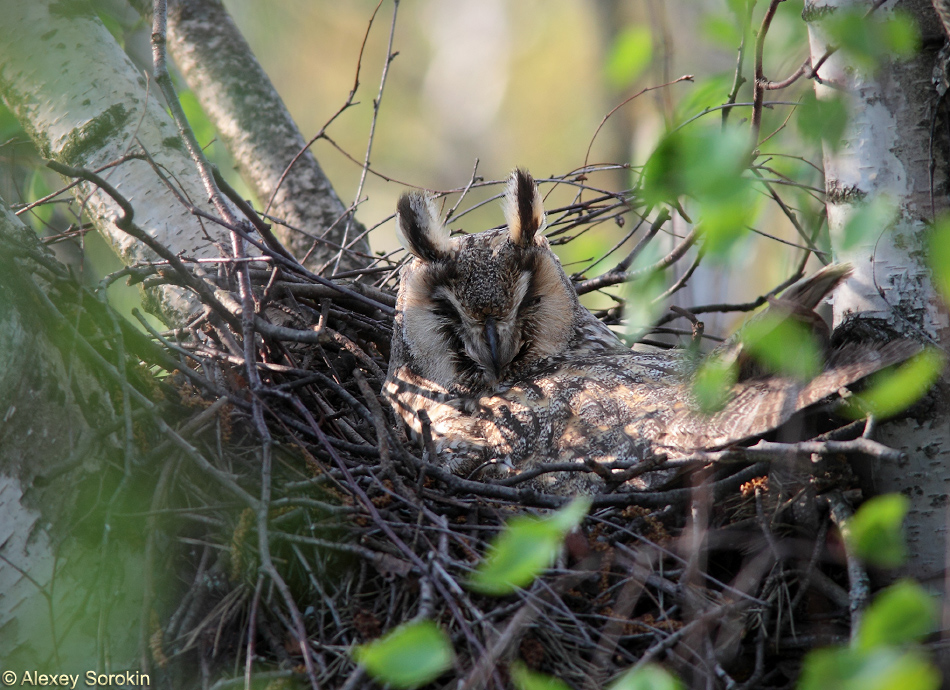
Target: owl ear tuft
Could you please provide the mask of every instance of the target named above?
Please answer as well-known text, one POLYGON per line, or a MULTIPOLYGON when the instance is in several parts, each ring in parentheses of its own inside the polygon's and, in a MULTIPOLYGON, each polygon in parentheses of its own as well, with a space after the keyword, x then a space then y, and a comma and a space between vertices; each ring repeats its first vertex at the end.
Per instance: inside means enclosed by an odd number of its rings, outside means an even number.
POLYGON ((505 214, 509 230, 509 235, 512 242, 521 247, 528 247, 534 242, 535 236, 545 227, 545 216, 541 195, 531 175, 525 169, 516 169, 511 175, 508 182, 505 206, 505 214))
POLYGON ((406 192, 400 198, 397 204, 397 234, 404 247, 417 257, 425 261, 435 261, 449 253, 452 248, 448 230, 441 221, 433 199, 429 194, 422 192, 406 192))

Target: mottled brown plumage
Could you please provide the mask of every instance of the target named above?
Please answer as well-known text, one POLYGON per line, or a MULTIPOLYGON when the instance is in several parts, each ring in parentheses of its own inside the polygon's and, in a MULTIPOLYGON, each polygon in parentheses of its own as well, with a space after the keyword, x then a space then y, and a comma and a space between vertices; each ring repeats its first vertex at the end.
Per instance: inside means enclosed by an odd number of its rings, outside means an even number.
MULTIPOLYGON (((439 462, 459 475, 487 477, 522 472, 541 463, 638 460, 663 452, 674 458, 701 449, 717 449, 761 435, 786 422, 794 414, 876 370, 907 356, 906 348, 853 347, 831 354, 824 371, 809 382, 763 373, 747 366, 722 409, 709 417, 698 410, 691 392, 692 361, 681 351, 631 350, 579 303, 576 292, 543 235, 544 213, 537 187, 525 171, 512 173, 506 204, 507 228, 451 238, 426 194, 408 193, 399 200, 397 220, 402 239, 415 258, 402 271, 390 364, 384 394, 415 435, 421 434, 420 409, 427 413, 439 462)), ((808 323, 815 307, 850 272, 847 266, 830 266, 787 290, 770 308, 808 323)), ((561 472, 541 476, 533 485, 559 493, 590 492, 604 482, 594 474, 561 472)), ((739 341, 732 341, 720 348, 723 357, 744 358, 739 341)), ((638 486, 653 486, 664 477, 647 474, 636 480, 638 486)))

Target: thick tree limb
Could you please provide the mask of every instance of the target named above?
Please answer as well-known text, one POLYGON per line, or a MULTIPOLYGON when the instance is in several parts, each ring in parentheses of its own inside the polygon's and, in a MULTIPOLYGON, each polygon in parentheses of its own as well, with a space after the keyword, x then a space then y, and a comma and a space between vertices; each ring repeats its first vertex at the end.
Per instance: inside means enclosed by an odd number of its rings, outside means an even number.
MULTIPOLYGON (((280 238, 299 259, 306 256, 316 238, 324 237, 335 244, 343 244, 345 223, 338 220, 347 212, 310 150, 293 159, 306 148, 306 143, 270 80, 261 68, 243 37, 219 0, 174 0, 168 4, 169 50, 175 62, 234 157, 241 175, 263 203, 273 196, 275 202, 269 211, 309 234, 305 235, 280 229, 280 238), (281 176, 292 160, 294 165, 281 183, 281 176)), ((333 248, 316 240, 317 244, 306 263, 311 268, 322 265, 337 252, 333 248)), ((341 264, 345 269, 362 268, 366 260, 345 252, 341 264)), ((353 246, 356 251, 366 253, 370 248, 365 240, 353 246)), ((356 224, 356 235, 364 231, 356 224)))

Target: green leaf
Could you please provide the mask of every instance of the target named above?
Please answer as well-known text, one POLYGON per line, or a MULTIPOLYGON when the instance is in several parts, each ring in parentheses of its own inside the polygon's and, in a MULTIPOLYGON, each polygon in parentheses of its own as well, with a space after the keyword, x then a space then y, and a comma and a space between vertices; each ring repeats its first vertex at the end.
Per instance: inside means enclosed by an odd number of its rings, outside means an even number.
POLYGON ((906 546, 902 529, 903 522, 910 506, 910 501, 906 496, 899 494, 887 494, 874 497, 865 502, 848 522, 843 535, 858 556, 869 563, 882 567, 896 567, 902 564, 906 557, 906 546))
POLYGON ((590 507, 590 498, 578 497, 565 507, 545 517, 522 516, 512 519, 490 545, 487 555, 473 574, 469 583, 472 588, 482 593, 499 596, 508 594, 531 583, 541 572, 550 566, 560 549, 565 535, 572 529, 580 524, 590 507))
POLYGON ((557 678, 541 673, 533 671, 529 669, 521 663, 513 663, 510 668, 511 672, 511 676, 515 686, 519 690, 570 690, 570 687, 563 681, 557 678))
POLYGON ((643 192, 648 202, 655 203, 671 200, 684 195, 701 198, 731 195, 743 181, 742 175, 748 166, 749 144, 747 133, 735 127, 725 128, 693 125, 673 132, 663 138, 645 165, 643 192))
POLYGON ((881 235, 883 231, 894 223, 897 215, 897 207, 893 199, 886 195, 876 196, 871 202, 863 201, 855 204, 856 208, 843 229, 838 247, 838 251, 846 251, 861 243, 872 243, 881 235))
POLYGON ((10 110, 0 101, 0 142, 6 142, 10 139, 23 136, 25 139, 25 134, 20 126, 19 122, 10 110))
POLYGON ((810 652, 805 658, 801 677, 798 686, 798 690, 937 690, 940 686, 940 672, 918 651, 901 652, 890 647, 882 647, 870 651, 842 648, 821 649, 810 652))
MULTIPOLYGON (((44 169, 35 169, 30 176, 26 197, 32 202, 47 196, 53 191, 47 182, 44 169)), ((50 231, 45 225, 52 220, 55 204, 47 203, 33 208, 30 212, 34 228, 41 236, 50 231)))
POLYGON ((813 91, 809 90, 802 97, 795 114, 797 125, 800 132, 806 140, 816 144, 824 144, 836 152, 840 146, 848 121, 848 109, 844 97, 838 94, 819 100, 813 91))
POLYGON ((897 11, 890 21, 880 22, 878 26, 883 45, 887 48, 889 52, 900 57, 911 57, 920 49, 921 39, 919 28, 913 16, 903 11, 897 11))
POLYGON ((590 498, 582 497, 577 497, 564 507, 543 519, 553 527, 559 531, 562 537, 572 530, 580 525, 590 510, 591 504, 590 498))
POLYGON ((765 313, 760 317, 753 319, 743 327, 740 336, 746 351, 764 366, 776 373, 790 376, 802 381, 810 380, 822 370, 822 352, 815 338, 805 325, 784 315, 765 313))
POLYGON ((608 83, 618 89, 623 88, 635 82, 652 60, 652 41, 650 28, 641 24, 624 28, 616 38, 607 57, 605 72, 608 83))
POLYGON ((727 196, 710 197, 703 200, 697 216, 705 235, 704 247, 707 256, 715 261, 727 262, 738 241, 747 234, 749 225, 753 223, 761 206, 761 198, 752 193, 752 188, 747 180, 742 179, 734 191, 727 196))
POLYGON ((683 686, 676 678, 660 666, 649 664, 639 669, 632 670, 619 677, 614 683, 609 686, 609 690, 680 690, 683 686))
POLYGON ((822 21, 830 39, 860 67, 866 69, 874 69, 884 60, 890 57, 905 58, 911 56, 919 49, 920 41, 919 29, 913 18, 907 12, 877 13, 865 18, 866 8, 856 6, 848 9, 838 9, 822 21))
POLYGON ((445 633, 433 621, 420 621, 400 626, 380 639, 354 649, 353 656, 375 680, 399 688, 415 688, 432 681, 453 665, 455 655, 450 641, 445 633))
POLYGON ((864 615, 859 628, 856 645, 859 650, 869 651, 882 646, 896 646, 920 641, 934 630, 936 626, 935 602, 918 583, 903 579, 879 593, 864 615))
POLYGON ((125 31, 120 21, 111 13, 107 11, 99 11, 97 14, 99 19, 120 46, 125 49, 125 31))
POLYGON ((861 418, 869 412, 880 419, 891 417, 901 412, 919 400, 929 390, 944 368, 945 362, 944 356, 937 349, 927 348, 893 370, 879 373, 872 378, 870 387, 861 393, 852 397, 849 412, 856 418, 861 418))
MULTIPOLYGON (((724 103, 733 83, 734 76, 732 72, 723 72, 705 78, 695 85, 690 87, 687 95, 680 100, 675 109, 673 121, 678 124, 704 111, 724 103)), ((720 122, 718 116, 715 121, 720 122)), ((718 115, 720 111, 714 111, 718 115)))
POLYGON ((931 270, 934 284, 946 303, 950 305, 950 217, 946 215, 937 220, 930 233, 929 242, 928 263, 931 270))
POLYGON ((657 301, 667 287, 667 274, 663 271, 649 271, 627 283, 621 290, 626 303, 625 310, 626 329, 629 337, 635 340, 644 334, 655 322, 663 305, 657 301))
POLYGON ((722 258, 740 236, 744 235, 758 212, 760 196, 755 193, 751 181, 744 176, 749 160, 749 145, 748 132, 744 129, 732 126, 725 129, 695 124, 672 132, 663 139, 644 166, 642 191, 646 203, 674 205, 679 197, 686 196, 695 200, 698 206, 694 219, 705 231, 704 247, 708 256, 722 258))
POLYGON ((703 414, 710 415, 721 410, 731 397, 731 390, 737 379, 737 369, 734 362, 726 362, 721 357, 711 356, 704 360, 694 375, 692 382, 692 393, 697 403, 699 409, 703 414))
POLYGON ((864 12, 858 9, 842 8, 833 12, 824 20, 823 27, 827 32, 833 43, 853 59, 867 65, 872 66, 876 64, 875 54, 876 50, 872 42, 870 27, 872 21, 867 21, 864 16, 864 12))
POLYGON ((740 17, 744 16, 747 10, 747 4, 748 0, 725 0, 725 3, 730 11, 740 17))

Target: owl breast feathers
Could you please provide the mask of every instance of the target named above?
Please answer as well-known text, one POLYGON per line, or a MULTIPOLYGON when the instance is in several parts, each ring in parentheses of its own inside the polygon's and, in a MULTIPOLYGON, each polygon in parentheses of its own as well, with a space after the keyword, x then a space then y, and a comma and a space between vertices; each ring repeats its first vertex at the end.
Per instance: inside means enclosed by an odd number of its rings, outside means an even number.
MULTIPOLYGON (((541 197, 531 175, 519 169, 510 177, 505 208, 507 228, 451 237, 428 194, 405 193, 398 202, 397 224, 401 240, 415 258, 402 270, 389 369, 383 394, 416 437, 422 433, 421 410, 427 415, 438 462, 459 475, 482 478, 524 472, 545 463, 638 461, 663 453, 672 458, 698 450, 721 448, 769 432, 799 411, 876 370, 907 356, 900 348, 851 348, 833 354, 820 374, 807 382, 755 371, 734 385, 723 408, 711 415, 702 414, 692 398, 690 360, 679 350, 641 352, 627 347, 579 302, 576 291, 542 233, 546 222, 541 197)), ((792 318, 811 311, 850 271, 848 266, 831 265, 788 289, 772 308, 784 309, 792 318)), ((604 481, 595 473, 563 472, 540 475, 533 486, 558 493, 595 492, 604 481)), ((640 488, 654 485, 659 478, 648 473, 635 480, 640 488)), ((741 357, 737 344, 727 342, 722 355, 741 357)))

